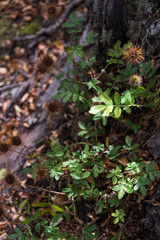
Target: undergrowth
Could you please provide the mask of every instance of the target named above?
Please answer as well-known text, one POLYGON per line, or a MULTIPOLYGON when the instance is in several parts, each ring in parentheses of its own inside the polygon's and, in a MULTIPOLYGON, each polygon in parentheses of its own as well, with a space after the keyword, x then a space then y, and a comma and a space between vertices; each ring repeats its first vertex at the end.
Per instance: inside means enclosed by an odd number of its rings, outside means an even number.
MULTIPOLYGON (((68 54, 67 62, 69 66, 66 74, 62 72, 56 77, 61 82, 53 101, 48 108, 51 114, 57 113, 61 107, 61 101, 64 103, 68 102, 74 104, 74 108, 79 112, 79 118, 77 125, 78 132, 77 137, 78 141, 67 144, 62 144, 56 140, 52 140, 51 149, 45 156, 35 152, 34 157, 38 161, 31 164, 31 166, 24 169, 24 172, 31 175, 34 182, 48 178, 50 183, 47 187, 47 195, 41 197, 40 200, 33 204, 26 197, 20 204, 15 201, 13 204, 18 210, 19 214, 24 217, 23 228, 18 226, 14 229, 15 233, 11 234, 7 239, 29 239, 34 240, 43 233, 43 239, 67 239, 71 240, 80 239, 102 239, 105 234, 103 229, 98 227, 96 223, 90 224, 86 224, 80 227, 81 231, 74 235, 68 233, 59 228, 59 224, 65 219, 67 223, 72 222, 76 215, 76 203, 82 199, 92 201, 96 210, 97 214, 105 214, 107 218, 117 226, 117 235, 109 238, 115 240, 121 239, 124 227, 127 222, 126 203, 127 196, 135 194, 143 198, 147 193, 147 188, 156 178, 160 178, 160 172, 154 160, 147 163, 139 156, 138 152, 139 144, 132 141, 131 137, 122 134, 123 139, 120 144, 110 144, 110 140, 106 133, 106 129, 111 119, 114 119, 118 123, 123 123, 136 135, 141 126, 130 119, 131 113, 135 111, 139 112, 148 108, 158 108, 159 102, 159 90, 156 86, 157 80, 156 69, 152 67, 151 61, 144 62, 144 51, 139 46, 129 42, 122 46, 120 41, 117 41, 113 48, 108 50, 106 54, 106 66, 99 70, 95 68, 96 59, 95 55, 96 49, 91 50, 89 54, 85 54, 85 47, 88 43, 93 45, 95 39, 99 34, 90 32, 84 41, 80 44, 80 40, 82 29, 80 25, 84 18, 77 18, 74 12, 70 15, 69 21, 64 24, 68 34, 72 34, 72 41, 66 51, 68 54), (53 204, 53 198, 52 193, 68 200, 69 203, 63 205, 53 204), (63 181, 63 186, 61 192, 52 191, 53 182, 63 181), (105 182, 103 187, 98 185, 97 182, 100 176, 105 176, 105 182), (120 161, 123 155, 126 161, 120 161)), ((45 56, 42 56, 37 69, 41 73, 51 71, 51 66, 55 67, 51 54, 49 56, 50 66, 45 56)), ((1 171, 1 179, 4 180, 7 170, 1 171)))

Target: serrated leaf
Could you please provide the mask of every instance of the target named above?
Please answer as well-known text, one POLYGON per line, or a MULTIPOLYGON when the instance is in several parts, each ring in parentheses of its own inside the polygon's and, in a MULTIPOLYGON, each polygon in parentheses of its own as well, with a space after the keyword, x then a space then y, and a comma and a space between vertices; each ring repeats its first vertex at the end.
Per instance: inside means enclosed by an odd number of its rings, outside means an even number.
POLYGON ((17 238, 19 236, 16 234, 12 234, 8 236, 8 239, 12 240, 17 238))
POLYGON ((75 12, 72 12, 69 17, 72 22, 74 22, 76 18, 76 16, 75 12))
POLYGON ((120 106, 116 106, 114 110, 114 116, 117 118, 119 118, 121 114, 121 107, 120 106))
POLYGON ((74 57, 74 53, 70 53, 67 58, 67 63, 69 64, 73 63, 74 57))
POLYGON ((117 92, 115 92, 114 96, 114 100, 116 104, 116 105, 120 105, 121 100, 120 97, 119 93, 117 92))
POLYGON ((38 219, 38 218, 40 214, 41 213, 39 209, 34 213, 34 216, 33 214, 34 219, 38 219))
POLYGON ((100 99, 108 106, 113 106, 113 102, 111 98, 108 97, 106 93, 104 93, 100 95, 100 99))
POLYGON ((64 25, 65 28, 70 28, 74 27, 74 24, 70 22, 65 22, 64 25))
POLYGON ((108 106, 104 111, 102 115, 104 118, 106 116, 107 118, 112 111, 113 109, 113 106, 108 106))
POLYGON ((17 227, 16 228, 15 226, 14 231, 19 235, 23 234, 21 230, 17 227))
POLYGON ((90 114, 96 114, 100 112, 106 108, 106 105, 98 105, 91 107, 91 109, 89 111, 90 114))

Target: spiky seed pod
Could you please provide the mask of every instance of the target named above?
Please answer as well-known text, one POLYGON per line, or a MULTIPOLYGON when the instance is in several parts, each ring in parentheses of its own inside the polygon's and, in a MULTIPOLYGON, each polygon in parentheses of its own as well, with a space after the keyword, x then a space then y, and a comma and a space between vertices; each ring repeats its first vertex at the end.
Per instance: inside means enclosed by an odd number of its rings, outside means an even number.
POLYGON ((57 4, 51 3, 41 3, 44 14, 50 19, 54 19, 58 17, 57 16, 58 9, 56 5, 57 4))
POLYGON ((0 142, 0 153, 2 154, 6 154, 10 149, 10 144, 6 142, 0 142))
POLYGON ((21 145, 22 144, 22 140, 20 136, 16 135, 18 136, 12 136, 10 140, 11 140, 11 144, 14 146, 18 146, 17 147, 21 145))
POLYGON ((142 77, 136 74, 132 75, 129 79, 129 84, 136 87, 137 86, 141 86, 143 79, 142 81, 142 77))
POLYGON ((4 180, 5 184, 10 185, 14 185, 16 183, 16 179, 14 175, 13 174, 8 172, 5 176, 4 180))
POLYGON ((53 58, 51 54, 46 54, 48 53, 44 54, 40 57, 40 58, 39 60, 36 68, 36 72, 42 74, 49 72, 55 65, 53 58))
POLYGON ((55 100, 51 101, 49 101, 47 105, 47 109, 50 115, 57 114, 59 114, 60 113, 62 108, 61 103, 55 100))
POLYGON ((139 63, 143 61, 144 59, 144 53, 145 53, 143 49, 140 46, 136 45, 134 46, 132 45, 130 46, 126 49, 125 49, 123 53, 123 57, 122 57, 125 61, 130 62, 136 64, 134 63, 139 63))

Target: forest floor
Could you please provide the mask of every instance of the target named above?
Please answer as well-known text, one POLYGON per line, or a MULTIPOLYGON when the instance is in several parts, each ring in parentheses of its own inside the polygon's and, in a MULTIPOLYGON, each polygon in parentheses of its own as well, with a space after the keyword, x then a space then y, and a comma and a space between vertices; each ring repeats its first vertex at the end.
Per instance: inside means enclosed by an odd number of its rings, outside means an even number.
MULTIPOLYGON (((24 145, 16 151, 13 149, 11 153, 1 156, 0 169, 1 174, 7 166, 7 172, 14 174, 16 177, 16 184, 10 187, 3 179, 1 181, 0 220, 0 239, 8 239, 8 235, 14 232, 13 228, 17 226, 21 229, 25 215, 22 204, 21 210, 16 207, 27 198, 31 205, 33 205, 41 201, 48 190, 50 185, 50 178, 48 177, 43 181, 33 179, 31 174, 24 174, 22 169, 36 163, 38 151, 43 155, 50 151, 51 142, 56 140, 62 144, 70 143, 75 143, 75 136, 80 129, 71 127, 76 123, 83 118, 75 108, 73 104, 63 104, 63 110, 60 116, 51 118, 45 109, 47 102, 51 100, 53 96, 51 91, 49 96, 44 95, 52 84, 56 94, 58 84, 55 77, 59 70, 54 69, 52 73, 43 77, 37 75, 35 69, 38 59, 41 54, 49 49, 60 68, 65 66, 66 56, 65 49, 69 44, 69 38, 62 24, 52 35, 42 34, 39 36, 35 34, 41 29, 46 29, 53 24, 53 21, 47 19, 41 9, 41 4, 37 0, 17 1, 6 0, 0 2, 0 111, 0 138, 5 140, 10 136, 21 134, 24 145), (25 36, 37 36, 30 39, 25 36)), ((77 236, 79 240, 83 238, 79 235, 85 223, 91 226, 96 223, 101 237, 94 239, 110 240, 117 236, 118 229, 121 227, 123 234, 117 239, 130 240, 149 240, 153 237, 158 238, 154 233, 150 232, 145 223, 148 206, 158 212, 160 201, 153 199, 153 194, 158 191, 159 182, 155 179, 148 187, 146 197, 138 196, 136 193, 124 198, 125 211, 127 215, 127 221, 125 224, 119 223, 116 226, 110 218, 112 207, 101 213, 97 213, 95 203, 92 198, 87 200, 81 198, 76 202, 77 214, 70 222, 63 219, 59 224, 59 229, 63 232, 67 232, 72 236, 77 236)), ((136 134, 122 122, 110 118, 107 125, 106 134, 110 140, 110 144, 122 144, 126 134, 131 138, 133 143, 138 143, 137 155, 145 161, 149 163, 156 158, 156 166, 159 170, 159 161, 160 151, 155 153, 150 151, 151 145, 154 141, 148 145, 148 141, 155 138, 160 129, 160 115, 156 109, 151 109, 134 110, 129 119, 131 119, 137 124, 138 130, 136 134)), ((96 181, 96 186, 101 189, 109 191, 110 180, 107 180, 105 174, 100 174, 96 181)), ((70 201, 62 194, 57 195, 53 193, 53 203, 63 208, 65 203, 69 205, 70 201)), ((67 180, 67 176, 53 183, 52 191, 60 192, 67 180)), ((59 17, 68 7, 71 1, 59 0, 59 17)), ((87 10, 83 4, 74 9, 78 15, 87 18, 87 10)), ((128 162, 128 157, 125 152, 121 152, 119 161, 124 167, 128 162)), ((45 239, 43 231, 37 238, 45 239)), ((33 207, 32 212, 36 211, 33 207)))

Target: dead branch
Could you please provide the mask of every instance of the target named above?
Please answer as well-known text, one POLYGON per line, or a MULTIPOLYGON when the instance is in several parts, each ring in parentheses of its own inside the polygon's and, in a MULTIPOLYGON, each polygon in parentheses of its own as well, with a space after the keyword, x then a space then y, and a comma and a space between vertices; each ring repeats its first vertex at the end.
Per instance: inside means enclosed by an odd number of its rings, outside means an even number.
POLYGON ((22 84, 18 83, 15 83, 17 84, 13 84, 5 86, 0 88, 0 92, 4 92, 4 91, 12 89, 20 86, 22 84))
POLYGON ((46 28, 43 28, 36 33, 37 34, 27 36, 17 37, 14 38, 14 41, 20 41, 31 40, 35 40, 29 44, 29 48, 33 48, 38 42, 40 42, 46 38, 48 36, 43 36, 42 38, 42 35, 49 35, 49 36, 56 32, 59 27, 63 24, 71 12, 81 4, 85 2, 85 0, 74 0, 74 2, 71 2, 66 9, 62 15, 59 19, 59 22, 46 28))

